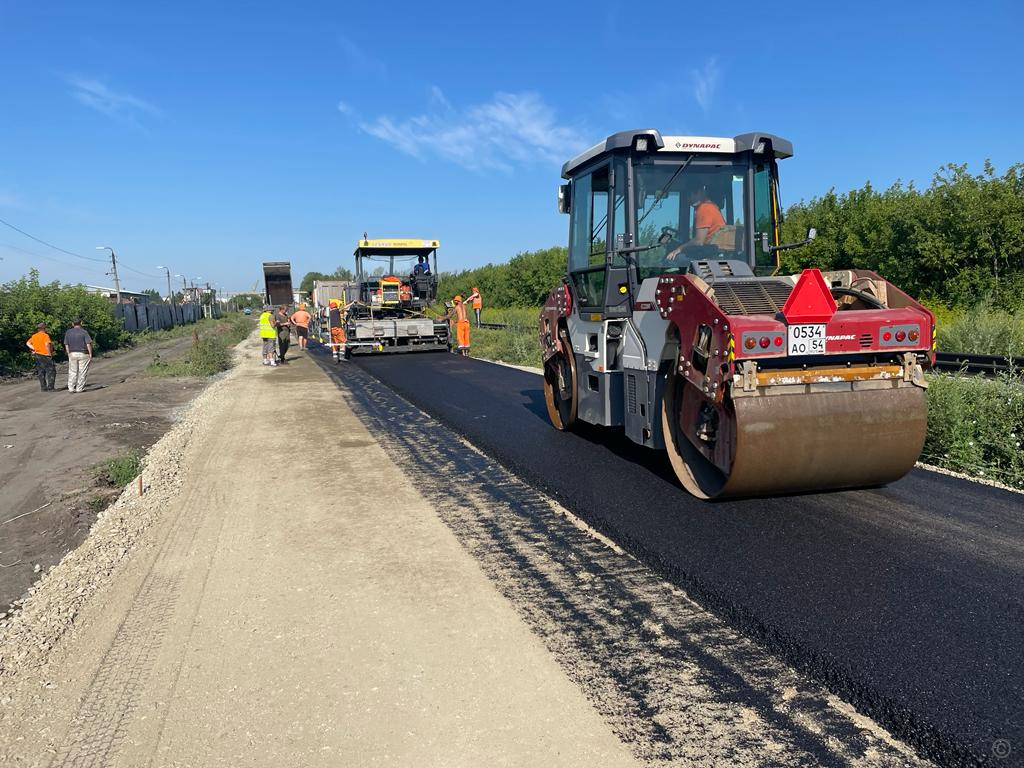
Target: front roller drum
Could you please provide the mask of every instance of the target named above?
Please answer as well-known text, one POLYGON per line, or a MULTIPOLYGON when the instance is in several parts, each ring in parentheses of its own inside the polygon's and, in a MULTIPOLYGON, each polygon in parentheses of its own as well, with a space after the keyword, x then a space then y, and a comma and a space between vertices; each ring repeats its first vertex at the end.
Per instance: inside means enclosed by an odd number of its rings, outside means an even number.
POLYGON ((899 479, 913 467, 923 448, 927 425, 925 390, 916 386, 899 385, 887 389, 745 397, 726 402, 719 412, 720 421, 728 418, 733 423, 719 426, 720 439, 732 439, 730 469, 726 474, 688 439, 678 416, 682 411, 678 390, 693 389, 676 376, 666 389, 662 412, 666 445, 673 468, 685 488, 699 498, 742 497, 882 485, 899 479))
POLYGON ((564 327, 559 329, 560 351, 552 356, 544 365, 544 392, 548 415, 553 425, 558 429, 564 431, 573 429, 577 420, 578 403, 576 362, 567 332, 564 327))

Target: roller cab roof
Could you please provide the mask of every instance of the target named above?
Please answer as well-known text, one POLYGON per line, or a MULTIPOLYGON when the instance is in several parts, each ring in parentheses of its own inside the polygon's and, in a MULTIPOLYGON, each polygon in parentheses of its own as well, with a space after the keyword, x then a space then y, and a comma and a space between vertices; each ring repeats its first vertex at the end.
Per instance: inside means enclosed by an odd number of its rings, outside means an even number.
POLYGON ((776 159, 790 158, 793 153, 792 142, 769 133, 759 132, 741 134, 731 138, 718 137, 662 135, 657 129, 638 129, 619 132, 610 136, 564 164, 562 170, 562 177, 568 179, 583 166, 604 155, 620 150, 632 150, 640 153, 731 154, 752 151, 756 154, 770 151, 776 159))

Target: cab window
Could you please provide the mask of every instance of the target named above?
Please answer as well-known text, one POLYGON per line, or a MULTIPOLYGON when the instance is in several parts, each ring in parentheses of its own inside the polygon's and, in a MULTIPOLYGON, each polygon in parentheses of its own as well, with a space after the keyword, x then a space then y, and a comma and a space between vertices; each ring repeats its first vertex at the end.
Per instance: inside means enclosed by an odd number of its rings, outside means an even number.
POLYGON ((606 251, 610 242, 609 199, 609 166, 605 165, 573 180, 572 232, 569 263, 571 275, 581 304, 588 306, 597 306, 603 304, 604 298, 606 251))

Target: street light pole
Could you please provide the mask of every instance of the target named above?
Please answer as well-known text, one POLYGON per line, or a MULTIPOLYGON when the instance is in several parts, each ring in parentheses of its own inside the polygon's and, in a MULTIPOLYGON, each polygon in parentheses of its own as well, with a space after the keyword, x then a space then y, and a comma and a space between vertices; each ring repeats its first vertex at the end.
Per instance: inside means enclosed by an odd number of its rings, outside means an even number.
POLYGON ((119 279, 117 271, 116 256, 113 249, 108 246, 96 246, 96 250, 106 250, 110 251, 110 254, 112 266, 112 274, 114 281, 117 300, 117 304, 121 305, 121 292, 119 279))
POLYGON ((171 275, 169 268, 162 266, 158 265, 157 268, 165 270, 167 279, 167 286, 168 290, 167 299, 168 304, 172 303, 171 275))

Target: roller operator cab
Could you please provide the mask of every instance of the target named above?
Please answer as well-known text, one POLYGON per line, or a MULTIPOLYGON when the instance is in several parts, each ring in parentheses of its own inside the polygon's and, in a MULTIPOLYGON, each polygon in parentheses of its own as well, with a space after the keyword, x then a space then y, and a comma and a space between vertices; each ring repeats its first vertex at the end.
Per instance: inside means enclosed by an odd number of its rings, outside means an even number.
POLYGON ((568 274, 547 298, 539 320, 546 403, 553 425, 565 431, 580 422, 623 428, 630 439, 651 448, 666 449, 679 480, 688 491, 704 499, 875 485, 897 480, 913 466, 923 446, 926 424, 924 369, 934 362, 934 318, 928 310, 872 271, 854 270, 777 275, 779 252, 808 242, 781 244, 777 162, 793 154, 791 142, 771 134, 751 133, 729 138, 665 136, 652 129, 617 133, 563 165, 558 210, 569 215, 568 274))
POLYGON ((369 239, 364 235, 355 248, 356 283, 357 299, 351 303, 345 321, 346 341, 345 354, 444 350, 448 348, 449 325, 425 313, 437 297, 437 251, 440 241, 425 239, 393 238, 369 239))

